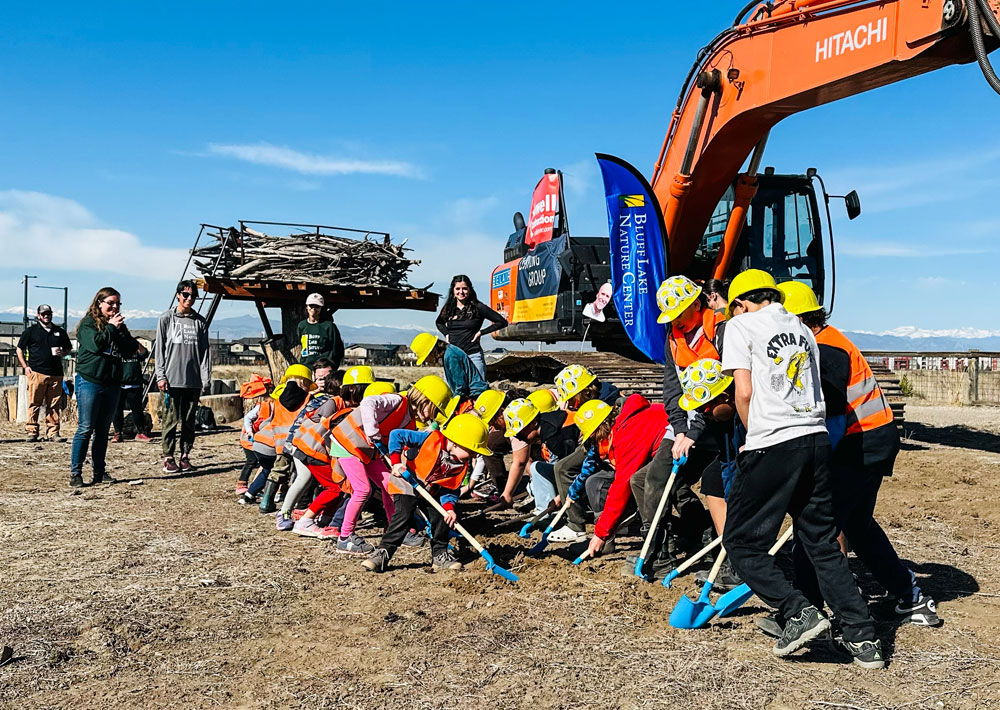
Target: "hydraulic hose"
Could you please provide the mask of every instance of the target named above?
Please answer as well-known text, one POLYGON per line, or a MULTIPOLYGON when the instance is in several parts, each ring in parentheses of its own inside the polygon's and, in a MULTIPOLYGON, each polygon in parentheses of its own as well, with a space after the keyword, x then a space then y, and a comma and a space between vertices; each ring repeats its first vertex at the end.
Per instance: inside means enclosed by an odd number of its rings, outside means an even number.
POLYGON ((985 46, 984 33, 981 22, 980 11, 984 14, 991 31, 996 37, 1000 37, 1000 24, 987 4, 985 0, 968 0, 967 4, 969 19, 970 34, 976 59, 987 82, 996 93, 1000 94, 1000 81, 989 60, 985 46))

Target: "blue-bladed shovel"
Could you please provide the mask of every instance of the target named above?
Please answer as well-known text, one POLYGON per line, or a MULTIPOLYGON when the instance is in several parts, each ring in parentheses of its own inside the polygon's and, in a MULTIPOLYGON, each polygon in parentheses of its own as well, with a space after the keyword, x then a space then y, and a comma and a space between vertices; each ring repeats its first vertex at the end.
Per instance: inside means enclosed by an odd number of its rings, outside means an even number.
POLYGON ((544 550, 548 543, 548 537, 554 529, 573 501, 567 496, 566 500, 557 512, 554 518, 544 530, 541 540, 535 545, 527 551, 527 554, 532 555, 538 554, 544 550))
POLYGON ((683 573, 695 563, 705 556, 722 542, 722 536, 719 536, 703 548, 689 557, 680 565, 675 569, 670 571, 663 580, 662 585, 666 588, 672 588, 672 581, 683 573))
POLYGON ((699 596, 697 601, 691 601, 686 595, 682 595, 669 617, 669 624, 675 628, 684 629, 695 629, 703 626, 714 617, 716 611, 709 599, 709 594, 726 556, 724 546, 720 551, 699 596))
POLYGON ((549 501, 549 505, 543 510, 532 517, 528 522, 524 524, 519 533, 519 537, 526 539, 530 537, 532 530, 545 518, 557 511, 553 501, 549 501))
MULTIPOLYGON (((487 570, 512 582, 519 582, 518 576, 512 572, 499 566, 488 551, 460 524, 456 522, 454 527, 477 551, 486 562, 487 570)), ((413 473, 404 469, 402 476, 413 488, 420 495, 432 505, 440 515, 445 516, 446 511, 413 473)))
POLYGON ((662 514, 665 507, 679 470, 686 462, 687 458, 683 457, 679 459, 674 459, 671 473, 667 481, 654 516, 634 568, 634 572, 635 576, 649 580, 643 572, 646 557, 652 542, 662 514))

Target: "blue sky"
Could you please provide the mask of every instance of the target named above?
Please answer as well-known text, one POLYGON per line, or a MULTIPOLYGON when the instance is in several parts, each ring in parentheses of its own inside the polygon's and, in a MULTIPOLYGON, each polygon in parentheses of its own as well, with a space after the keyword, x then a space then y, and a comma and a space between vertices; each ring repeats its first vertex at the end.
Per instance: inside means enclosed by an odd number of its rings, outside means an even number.
MULTIPOLYGON (((546 166, 565 171, 571 232, 581 236, 608 233, 595 150, 619 155, 650 174, 682 79, 699 47, 729 23, 743 1, 692 4, 635 2, 619 10, 605 4, 300 4, 281 11, 272 3, 134 4, 11 6, 0 29, 6 60, 0 64, 0 251, 0 310, 21 307, 21 274, 38 274, 38 283, 70 287, 70 310, 83 310, 98 286, 117 285, 129 312, 162 311, 200 222, 228 225, 242 218, 326 223, 388 231, 409 243, 422 261, 411 282, 444 288, 453 272, 468 272, 485 293, 490 269, 500 261, 514 210, 527 211, 531 189, 546 166)), ((817 166, 833 194, 858 189, 865 212, 853 223, 834 205, 839 277, 835 323, 852 330, 994 328, 989 299, 963 296, 998 292, 995 196, 1000 178, 1000 141, 994 128, 999 101, 973 64, 946 69, 793 116, 774 129, 763 163, 789 173, 817 166)), ((337 314, 343 323, 431 324, 431 313, 358 311, 337 314)), ((33 290, 31 299, 61 303, 59 293, 33 290)), ((248 312, 231 304, 218 317, 248 312)))

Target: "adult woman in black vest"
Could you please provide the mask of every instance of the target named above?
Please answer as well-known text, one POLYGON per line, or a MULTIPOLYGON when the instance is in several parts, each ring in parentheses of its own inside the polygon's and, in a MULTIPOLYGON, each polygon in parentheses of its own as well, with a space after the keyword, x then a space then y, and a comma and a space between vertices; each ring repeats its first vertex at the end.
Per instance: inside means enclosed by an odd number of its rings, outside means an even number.
POLYGON ((436 320, 436 326, 450 344, 459 348, 467 354, 485 381, 486 379, 484 353, 480 342, 481 336, 500 330, 508 325, 507 320, 488 306, 479 301, 470 278, 462 273, 453 277, 446 301, 436 320), (483 328, 483 321, 490 321, 490 326, 483 328))

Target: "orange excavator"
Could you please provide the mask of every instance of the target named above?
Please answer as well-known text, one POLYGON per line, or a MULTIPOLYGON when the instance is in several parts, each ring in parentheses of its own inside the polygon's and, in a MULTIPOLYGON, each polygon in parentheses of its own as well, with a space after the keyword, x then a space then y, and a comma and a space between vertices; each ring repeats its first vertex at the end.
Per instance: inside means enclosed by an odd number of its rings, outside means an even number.
MULTIPOLYGON (((729 26, 701 49, 683 85, 650 181, 664 217, 670 272, 701 278, 727 278, 745 267, 763 268, 772 272, 779 281, 792 278, 810 282, 819 293, 830 292, 827 307, 832 307, 833 279, 826 279, 827 263, 833 272, 833 240, 824 251, 819 204, 831 200, 813 168, 804 175, 775 175, 760 168, 770 129, 782 119, 797 112, 955 64, 977 61, 990 87, 1000 94, 1000 83, 987 54, 1000 45, 1000 0, 757 0, 744 7, 729 26), (819 179, 821 199, 812 186, 819 179)), ((560 300, 553 319, 545 322, 516 323, 495 335, 498 339, 547 341, 579 339, 585 327, 578 306, 591 300, 608 274, 606 251, 602 258, 589 237, 581 246, 570 237, 563 287, 574 297, 560 300)), ((626 352, 631 344, 612 319, 590 334, 597 349, 626 352)), ((845 196, 850 218, 860 213, 859 197, 853 192, 845 196)), ((507 258, 527 251, 515 241, 508 243, 507 258)))

